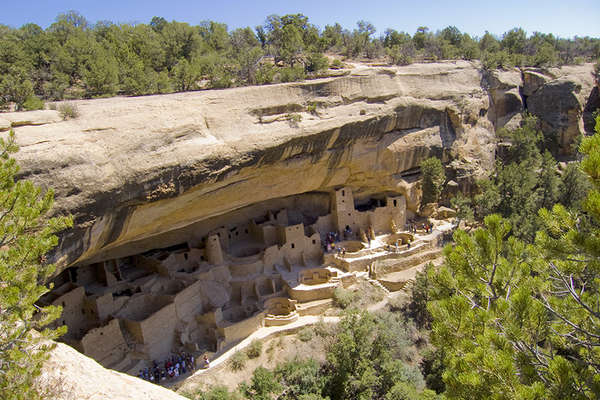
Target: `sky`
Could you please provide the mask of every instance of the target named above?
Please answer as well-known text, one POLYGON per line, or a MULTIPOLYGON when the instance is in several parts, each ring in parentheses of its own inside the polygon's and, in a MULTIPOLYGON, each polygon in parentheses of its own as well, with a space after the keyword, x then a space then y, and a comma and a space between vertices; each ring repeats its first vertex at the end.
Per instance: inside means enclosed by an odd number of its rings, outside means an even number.
POLYGON ((400 0, 393 1, 371 0, 305 0, 301 1, 279 0, 251 0, 243 1, 221 0, 15 0, 0 0, 0 24, 18 27, 26 23, 35 23, 46 29, 59 14, 75 9, 91 23, 99 21, 111 21, 117 23, 148 23, 153 16, 161 16, 169 21, 174 20, 195 25, 204 20, 211 20, 228 24, 229 29, 263 24, 267 15, 278 14, 301 13, 309 17, 309 21, 321 28, 328 24, 338 22, 345 28, 353 29, 359 19, 371 22, 377 29, 376 35, 382 34, 388 27, 413 34, 419 26, 427 26, 434 32, 451 25, 474 36, 481 36, 487 31, 498 36, 515 27, 521 27, 529 34, 536 31, 567 38, 578 36, 600 37, 600 0, 547 0, 543 1, 513 0, 480 1, 400 0))

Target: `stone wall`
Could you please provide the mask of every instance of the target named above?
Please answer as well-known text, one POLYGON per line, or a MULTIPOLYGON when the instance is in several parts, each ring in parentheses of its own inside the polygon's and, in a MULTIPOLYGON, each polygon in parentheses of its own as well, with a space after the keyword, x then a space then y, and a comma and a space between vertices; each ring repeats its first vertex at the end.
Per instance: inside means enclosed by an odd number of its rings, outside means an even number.
POLYGON ((221 336, 225 339, 224 343, 226 343, 227 347, 231 346, 245 338, 258 329, 261 325, 264 318, 264 312, 259 312, 254 315, 241 321, 234 323, 226 323, 219 327, 218 330, 221 336))
POLYGON ((52 304, 57 306, 61 306, 63 310, 60 318, 57 323, 60 325, 67 325, 68 329, 67 333, 65 337, 69 339, 76 339, 81 337, 89 327, 89 322, 86 316, 83 312, 85 308, 85 289, 80 286, 79 287, 75 287, 54 300, 52 304))
POLYGON ((189 321, 195 318, 195 316, 202 313, 204 301, 204 297, 201 292, 201 284, 199 280, 175 295, 174 302, 177 315, 178 318, 183 321, 189 321))
POLYGON ((113 362, 121 360, 126 355, 127 347, 117 319, 112 319, 105 325, 88 331, 81 340, 78 346, 84 354, 95 359, 104 366, 108 366, 113 362))

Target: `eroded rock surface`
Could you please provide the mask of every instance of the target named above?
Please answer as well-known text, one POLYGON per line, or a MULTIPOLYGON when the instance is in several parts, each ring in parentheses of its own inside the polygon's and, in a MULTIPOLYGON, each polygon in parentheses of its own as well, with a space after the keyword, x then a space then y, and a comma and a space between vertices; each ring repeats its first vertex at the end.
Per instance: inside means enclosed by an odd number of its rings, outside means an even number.
POLYGON ((61 268, 130 255, 179 243, 183 239, 177 230, 255 204, 307 192, 328 191, 344 185, 353 188, 357 198, 387 192, 405 195, 409 209, 415 210, 419 202, 413 179, 421 160, 434 154, 451 162, 464 177, 485 173, 492 166, 495 148, 494 129, 509 123, 524 107, 540 116, 546 128, 557 131, 562 146, 568 146, 575 134, 583 130, 582 116, 592 89, 591 65, 536 72, 548 78, 548 82, 523 78, 519 71, 485 74, 477 63, 449 62, 401 67, 357 68, 350 75, 298 83, 132 98, 111 98, 76 102, 81 116, 74 120, 56 121, 55 112, 48 111, 41 125, 33 124, 24 112, 18 119, 9 113, 1 117, 15 127, 21 150, 18 154, 24 176, 56 190, 56 211, 75 216, 75 228, 64 236, 56 256, 61 268), (526 101, 520 94, 525 84, 526 101))
POLYGON ((51 351, 49 359, 45 364, 40 379, 40 383, 45 391, 49 392, 49 398, 60 400, 87 399, 136 400, 140 399, 155 400, 185 400, 186 398, 177 394, 170 390, 159 386, 116 371, 106 369, 93 360, 79 353, 71 347, 61 343, 57 343, 56 348, 51 351))
MULTIPOLYGON (((579 135, 585 133, 584 115, 587 109, 592 108, 598 108, 600 104, 596 98, 594 107, 594 92, 597 94, 597 88, 594 89, 595 82, 592 74, 583 67, 571 66, 566 66, 559 69, 555 67, 544 73, 540 71, 525 71, 525 76, 530 78, 525 79, 525 92, 532 93, 526 98, 527 110, 541 119, 543 131, 547 134, 552 134, 562 153, 568 153, 572 151, 571 147, 579 135), (544 76, 548 81, 541 82, 544 76)), ((590 127, 588 123, 588 132, 590 127)))

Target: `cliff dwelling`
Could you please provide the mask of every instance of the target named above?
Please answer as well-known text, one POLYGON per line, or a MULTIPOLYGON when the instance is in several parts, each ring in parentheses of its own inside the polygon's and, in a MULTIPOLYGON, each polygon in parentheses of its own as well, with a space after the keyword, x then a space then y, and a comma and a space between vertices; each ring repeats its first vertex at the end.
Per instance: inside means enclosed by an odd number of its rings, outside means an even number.
POLYGON ((304 193, 275 202, 288 207, 265 210, 269 205, 250 206, 231 214, 203 221, 186 228, 187 241, 174 246, 65 269, 54 281, 54 290, 44 298, 45 303, 61 305, 64 311, 57 325, 66 324, 69 330, 62 340, 109 368, 135 374, 154 360, 162 360, 181 351, 193 353, 218 352, 231 347, 262 326, 283 325, 297 320, 299 315, 318 314, 328 307, 336 287, 353 284, 357 278, 356 272, 385 273, 385 268, 375 272, 372 266, 375 261, 389 260, 393 264, 432 245, 428 242, 418 243, 412 234, 392 232, 393 227, 405 227, 407 219, 406 201, 403 196, 388 193, 355 201, 351 187, 342 187, 327 193, 304 193), (371 243, 362 241, 369 234, 380 238, 371 243))

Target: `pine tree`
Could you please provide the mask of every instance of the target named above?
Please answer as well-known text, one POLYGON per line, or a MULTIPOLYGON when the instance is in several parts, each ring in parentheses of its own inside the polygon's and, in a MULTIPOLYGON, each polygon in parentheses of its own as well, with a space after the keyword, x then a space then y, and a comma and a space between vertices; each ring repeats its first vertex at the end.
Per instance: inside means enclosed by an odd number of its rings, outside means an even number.
POLYGON ((34 384, 50 346, 47 339, 54 339, 64 332, 64 329, 42 329, 60 315, 60 307, 40 307, 36 305, 37 300, 52 288, 45 283, 55 270, 55 266, 46 261, 45 254, 57 244, 57 238, 54 234, 70 225, 72 220, 64 217, 44 218, 53 205, 53 190, 48 190, 44 193, 29 181, 15 179, 19 167, 10 155, 17 151, 12 130, 7 139, 0 138, 0 392, 3 399, 34 399, 41 398, 34 384))
POLYGON ((557 394, 566 397, 572 393, 581 393, 580 398, 598 398, 600 394, 600 278, 600 194, 600 117, 597 117, 596 135, 582 140, 580 152, 586 156, 581 163, 581 169, 589 178, 592 188, 582 205, 582 213, 575 210, 568 210, 560 204, 555 206, 551 211, 541 210, 540 215, 544 223, 544 230, 538 233, 536 242, 542 251, 545 269, 540 271, 546 278, 546 286, 539 292, 540 301, 551 315, 550 328, 556 334, 551 337, 552 346, 561 350, 559 356, 540 353, 540 363, 547 365, 549 372, 562 377, 555 389, 557 394))
POLYGON ((445 396, 450 399, 473 398, 517 399, 597 399, 600 395, 600 161, 600 127, 595 136, 583 140, 579 151, 586 156, 580 164, 594 187, 582 204, 582 213, 557 204, 551 211, 542 208, 539 214, 544 228, 536 234, 535 245, 527 245, 510 235, 513 228, 509 222, 496 215, 486 216, 484 227, 469 234, 461 230, 454 234, 455 244, 445 248, 446 259, 442 268, 429 272, 430 302, 427 306, 433 317, 432 341, 443 353, 445 396))
POLYGON ((570 163, 563 172, 560 179, 560 197, 559 199, 561 204, 568 208, 579 208, 589 189, 590 185, 586 177, 580 169, 578 163, 570 163))

